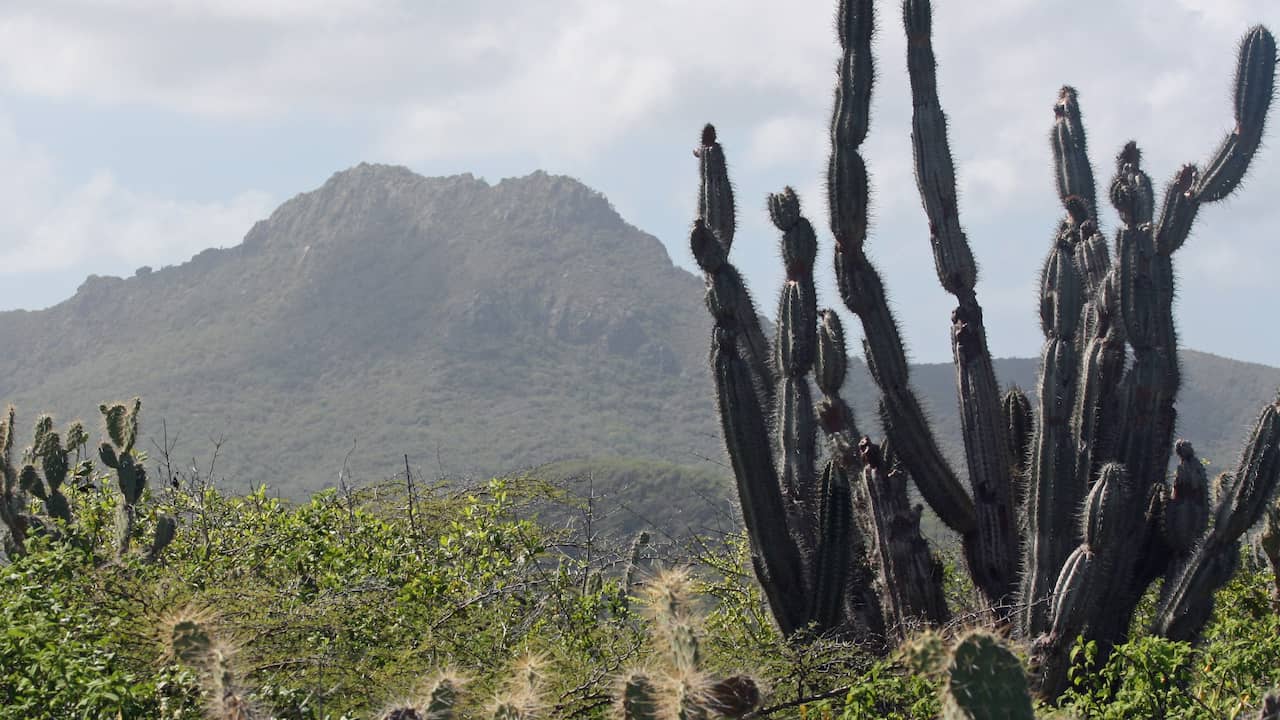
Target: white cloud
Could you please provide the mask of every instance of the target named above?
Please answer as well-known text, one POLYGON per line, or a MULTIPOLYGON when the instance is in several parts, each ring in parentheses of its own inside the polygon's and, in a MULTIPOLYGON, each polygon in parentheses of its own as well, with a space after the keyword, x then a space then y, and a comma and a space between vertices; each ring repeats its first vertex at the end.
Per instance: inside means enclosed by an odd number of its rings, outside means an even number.
POLYGON ((181 202, 156 194, 139 192, 121 186, 109 171, 97 171, 81 183, 63 184, 54 171, 55 163, 47 150, 23 142, 7 121, 0 117, 0 163, 7 171, 0 176, 0 195, 6 198, 7 209, 0 217, 0 276, 55 271, 88 263, 101 267, 133 267, 145 264, 159 265, 181 262, 205 248, 236 245, 254 221, 265 216, 273 204, 265 193, 246 191, 226 201, 205 203, 181 202))

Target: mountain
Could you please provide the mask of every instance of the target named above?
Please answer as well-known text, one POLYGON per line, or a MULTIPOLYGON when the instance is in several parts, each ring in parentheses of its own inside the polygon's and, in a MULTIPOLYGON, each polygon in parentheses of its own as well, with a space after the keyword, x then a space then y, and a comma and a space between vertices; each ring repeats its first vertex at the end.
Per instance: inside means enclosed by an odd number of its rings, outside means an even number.
POLYGON ((690 448, 706 456, 716 448, 700 359, 704 354, 701 282, 673 265, 659 241, 622 221, 604 197, 571 179, 539 173, 490 185, 469 175, 429 179, 397 167, 360 165, 285 203, 233 248, 204 251, 185 264, 120 279, 91 276, 71 299, 44 311, 0 313, 0 395, 28 413, 50 407, 61 417, 95 414, 98 401, 141 394, 148 431, 156 439, 162 418, 170 435, 181 433, 179 457, 208 456, 210 438, 226 437, 218 464, 235 485, 264 482, 295 495, 335 483, 344 462, 358 481, 386 477, 404 466, 404 453, 436 474, 482 474, 603 452, 684 461, 690 448))
MULTIPOLYGON (((709 322, 703 307, 701 279, 675 266, 659 241, 623 221, 604 197, 572 179, 540 173, 491 184, 468 175, 427 179, 400 167, 361 164, 286 202, 233 248, 206 250, 183 264, 122 278, 90 276, 72 298, 47 310, 0 312, 0 398, 18 404, 22 424, 47 408, 64 421, 78 415, 96 420, 98 402, 137 395, 144 397, 145 447, 155 456, 164 433, 178 438, 175 461, 209 457, 213 439, 223 438, 216 472, 235 488, 264 482, 295 497, 334 484, 343 468, 357 482, 381 479, 403 471, 404 455, 428 476, 479 476, 559 461, 561 477, 585 474, 583 459, 597 459, 601 487, 638 487, 649 478, 668 477, 666 491, 644 487, 635 516, 692 511, 682 500, 694 492, 720 512, 731 485, 723 479, 723 456, 706 362, 709 322)), ((1248 422, 1280 383, 1280 370, 1186 351, 1181 421, 1205 457, 1229 465, 1248 422)), ((958 457, 954 386, 950 365, 920 365, 913 376, 949 453, 958 457)), ((849 395, 864 418, 873 416, 874 398, 865 369, 855 362, 849 395)), ((1032 387, 1036 362, 1011 358, 996 362, 1001 378, 1032 387)))

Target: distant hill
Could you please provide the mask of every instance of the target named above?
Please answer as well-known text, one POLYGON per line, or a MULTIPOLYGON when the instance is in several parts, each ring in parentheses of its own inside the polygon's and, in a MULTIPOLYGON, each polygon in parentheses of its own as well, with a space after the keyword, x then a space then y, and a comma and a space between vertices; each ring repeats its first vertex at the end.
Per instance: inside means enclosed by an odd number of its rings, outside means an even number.
MULTIPOLYGON (((702 280, 675 266, 658 240, 623 221, 603 196, 572 179, 540 173, 490 184, 469 175, 427 179, 400 167, 362 164, 285 203, 233 248, 206 250, 183 264, 121 278, 90 276, 71 299, 47 310, 0 312, 0 398, 17 404, 24 424, 45 408, 64 420, 79 415, 95 420, 99 401, 142 395, 147 449, 154 450, 163 421, 171 438, 180 435, 177 460, 208 456, 212 438, 225 437, 217 470, 235 488, 265 482, 295 497, 334 484, 344 465, 358 483, 403 473, 404 454, 427 476, 480 476, 557 462, 555 473, 585 474, 595 461, 602 492, 634 497, 629 517, 655 517, 690 526, 712 517, 690 509, 704 501, 720 512, 729 491, 706 362, 709 322, 702 304, 702 280), (688 505, 687 487, 707 496, 688 505)), ((1229 464, 1253 413, 1280 387, 1280 370, 1187 351, 1179 428, 1214 463, 1229 464)), ((954 386, 950 365, 919 365, 913 376, 949 453, 958 458, 954 386)), ((868 428, 875 403, 865 368, 855 362, 848 392, 868 428)), ((998 360, 1002 379, 1033 386, 1035 360, 998 360)))

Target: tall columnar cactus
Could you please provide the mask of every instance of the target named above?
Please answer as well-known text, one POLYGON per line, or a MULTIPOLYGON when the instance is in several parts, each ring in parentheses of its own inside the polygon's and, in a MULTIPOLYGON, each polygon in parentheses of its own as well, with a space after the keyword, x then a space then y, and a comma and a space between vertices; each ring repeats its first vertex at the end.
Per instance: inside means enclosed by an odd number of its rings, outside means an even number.
POLYGON ((1173 255, 1187 239, 1201 205, 1227 198, 1239 184, 1260 144, 1274 86, 1277 45, 1267 29, 1255 26, 1242 41, 1234 87, 1234 126, 1205 165, 1180 167, 1158 199, 1134 141, 1122 148, 1106 197, 1121 219, 1112 246, 1104 235, 1077 91, 1065 86, 1057 96, 1050 142, 1055 186, 1063 210, 1041 276, 1039 311, 1044 340, 1034 403, 1017 390, 999 394, 976 290, 977 267, 961 225, 945 117, 939 104, 929 0, 905 0, 902 11, 914 112, 912 128, 915 174, 940 284, 957 299, 950 324, 969 489, 944 460, 911 387, 903 345, 878 274, 865 253, 869 206, 867 170, 859 150, 867 134, 872 78, 873 0, 840 0, 837 26, 840 48, 827 183, 836 280, 841 300, 862 322, 866 362, 880 393, 886 452, 858 434, 851 409, 838 396, 846 372, 842 334, 834 312, 817 310, 813 297, 816 236, 790 188, 769 198, 770 217, 781 234, 786 280, 779 300, 774 351, 770 354, 752 301, 729 258, 736 214, 722 146, 710 124, 701 135, 698 215, 689 240, 707 280, 707 306, 714 320, 711 360, 725 441, 737 482, 757 576, 783 633, 806 630, 859 636, 888 635, 888 628, 946 619, 939 578, 901 488, 909 478, 941 520, 961 537, 969 573, 997 618, 1034 643, 1042 693, 1055 695, 1066 676, 1065 649, 1079 633, 1098 643, 1103 655, 1125 638, 1138 600, 1154 580, 1165 578, 1155 629, 1171 637, 1195 638, 1209 615, 1213 592, 1231 576, 1242 533, 1258 521, 1279 477, 1277 407, 1265 409, 1232 483, 1211 504, 1202 466, 1189 442, 1177 445, 1178 470, 1168 482, 1179 377, 1173 317, 1173 255), (829 442, 826 465, 818 471, 817 427, 829 442), (808 377, 824 396, 814 408, 808 377), (877 578, 886 601, 875 601, 877 578))

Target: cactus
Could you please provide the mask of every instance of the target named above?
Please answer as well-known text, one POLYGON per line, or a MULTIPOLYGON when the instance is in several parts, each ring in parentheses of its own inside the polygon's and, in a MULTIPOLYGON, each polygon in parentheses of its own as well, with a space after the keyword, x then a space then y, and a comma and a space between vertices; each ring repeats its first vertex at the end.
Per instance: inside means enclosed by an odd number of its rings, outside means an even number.
POLYGON ((11 458, 14 431, 15 409, 9 405, 5 418, 0 419, 0 519, 4 524, 7 531, 5 538, 5 552, 10 558, 24 554, 27 532, 30 526, 30 518, 26 515, 27 498, 20 485, 20 473, 14 468, 11 458))
POLYGON ((1186 561, 1170 568, 1165 580, 1154 624, 1156 632, 1175 640, 1195 640, 1212 613, 1214 593, 1230 579, 1238 564, 1243 534, 1263 516, 1274 493, 1276 476, 1280 471, 1280 400, 1262 410, 1233 480, 1217 499, 1213 526, 1194 547, 1186 561))
POLYGON ((513 662, 508 679, 499 695, 493 701, 490 715, 493 720, 532 720, 543 715, 545 707, 545 690, 544 661, 536 655, 525 655, 513 662))
POLYGON ((1256 716, 1257 720, 1280 720, 1280 691, 1272 691, 1265 696, 1256 716))
POLYGON ((623 585, 624 597, 629 598, 632 591, 637 585, 645 560, 644 552, 651 540, 648 532, 642 530, 634 539, 631 546, 623 579, 623 585))
POLYGON ((952 650, 945 672, 945 685, 942 692, 942 717, 946 720, 993 720, 999 718, 1013 720, 1034 718, 1033 706, 1024 669, 1017 657, 997 638, 989 633, 975 631, 958 640, 952 650))
POLYGON ((706 720, 712 717, 741 718, 758 708, 761 698, 759 688, 755 680, 743 674, 717 680, 709 677, 701 668, 698 620, 691 603, 692 579, 686 570, 669 570, 661 573, 646 586, 646 602, 652 619, 653 639, 659 662, 653 669, 635 669, 623 674, 615 702, 616 713, 626 720, 706 720))
POLYGON ((141 401, 135 397, 131 407, 121 403, 99 406, 103 415, 108 437, 99 447, 99 457, 105 465, 115 471, 122 498, 117 514, 117 540, 118 554, 122 557, 130 551, 137 515, 136 507, 141 498, 146 486, 147 477, 145 468, 137 459, 134 452, 141 401))
POLYGON ((938 680, 943 719, 1025 718, 1030 720, 1034 715, 1028 680, 1021 662, 1000 637, 984 630, 970 630, 949 643, 937 632, 929 630, 912 637, 898 655, 907 667, 938 680))
POLYGON ((453 720, 457 709, 463 680, 452 672, 442 672, 432 681, 430 689, 422 701, 398 703, 379 714, 379 720, 453 720))
MULTIPOLYGON (((15 410, 10 406, 6 418, 0 421, 0 477, 3 481, 0 503, 0 519, 7 529, 6 550, 10 557, 24 554, 26 537, 34 530, 47 531, 58 537, 57 527, 45 520, 52 519, 69 526, 73 521, 71 505, 62 488, 69 476, 84 478, 93 473, 92 461, 85 460, 72 467, 72 456, 78 454, 88 441, 88 436, 81 421, 71 423, 63 435, 55 431, 52 416, 43 415, 36 421, 33 444, 24 453, 24 465, 16 471, 11 459, 15 410), (40 500, 45 518, 29 513, 28 498, 40 500)), ((136 397, 131 408, 122 404, 100 406, 110 441, 102 443, 98 453, 104 464, 116 471, 123 498, 117 513, 118 554, 122 557, 128 552, 136 524, 137 506, 146 484, 146 470, 133 454, 140 402, 136 397)), ((170 515, 161 512, 157 517, 154 538, 143 558, 147 562, 156 562, 175 537, 178 522, 170 515)))
POLYGON ((67 441, 65 447, 61 435, 53 429, 53 418, 44 414, 36 422, 33 445, 27 452, 32 462, 24 467, 20 474, 20 483, 24 491, 41 501, 46 516, 70 525, 72 520, 70 503, 61 489, 72 469, 70 458, 87 439, 82 424, 78 421, 71 423, 66 432, 67 441), (41 469, 35 469, 38 462, 41 469))
POLYGON ((863 324, 865 360, 881 395, 879 410, 893 464, 858 434, 851 409, 838 396, 846 372, 842 334, 833 312, 817 310, 813 299, 816 236, 790 188, 769 198, 770 217, 781 235, 786 278, 778 306, 774 352, 768 353, 749 293, 729 258, 736 218, 724 151, 711 124, 704 128, 699 148, 700 196, 689 243, 707 283, 706 303, 713 320, 711 362, 725 443, 735 475, 756 574, 782 633, 818 632, 864 639, 900 627, 947 620, 939 582, 900 487, 909 478, 940 519, 960 536, 969 573, 995 618, 1032 643, 1040 691, 1051 698, 1064 686, 1066 648, 1079 633, 1098 643, 1102 659, 1125 638, 1140 597, 1155 579, 1166 579, 1155 628, 1169 637, 1194 639, 1208 617, 1213 593, 1234 571, 1240 536, 1260 518, 1280 474, 1276 409, 1266 409, 1241 461, 1236 482, 1210 504, 1202 467, 1189 443, 1173 444, 1178 378, 1172 255, 1186 242, 1201 205, 1225 199, 1238 187, 1261 141, 1275 81, 1275 38, 1262 26, 1249 29, 1240 49, 1234 86, 1234 126, 1202 168, 1185 164, 1157 196, 1135 141, 1124 145, 1105 196, 1121 220, 1110 248, 1099 221, 1098 199, 1077 90, 1064 86, 1056 98, 1050 143, 1055 187, 1063 210, 1041 275, 1040 314, 1044 337, 1035 407, 1020 392, 998 393, 976 290, 977 268, 960 222, 945 116, 939 103, 929 0, 906 0, 902 11, 914 112, 912 130, 915 172, 939 282, 956 300, 950 323, 969 489, 944 460, 910 385, 905 353, 880 277, 867 257, 868 179, 860 148, 868 132, 872 77, 873 0, 840 0, 837 24, 840 47, 827 186, 837 288, 844 304, 863 324), (825 467, 817 471, 816 428, 830 445, 825 467), (1164 477, 1172 453, 1180 462, 1171 484, 1164 477), (815 408, 809 393, 810 376, 824 396, 815 408), (883 585, 884 606, 875 602, 875 578, 883 585))
POLYGON ((1273 584, 1272 597, 1272 603, 1277 612, 1280 612, 1280 503, 1275 503, 1268 507, 1263 532, 1259 535, 1258 542, 1259 548, 1271 567, 1273 584))
POLYGON ((187 607, 177 611, 161 622, 162 639, 168 657, 197 671, 206 700, 205 717, 209 720, 254 720, 264 716, 247 697, 247 692, 232 665, 233 647, 219 636, 214 615, 208 610, 187 607))
POLYGON ((659 720, 660 701, 658 695, 658 689, 649 674, 641 671, 631 671, 623 677, 617 703, 619 715, 626 720, 659 720))
MULTIPOLYGON (((10 406, 6 418, 0 421, 0 473, 3 477, 3 500, 0 504, 0 519, 8 529, 9 556, 21 555, 25 550, 25 541, 30 532, 37 530, 50 531, 55 537, 60 534, 56 526, 45 520, 56 520, 66 526, 72 523, 71 505, 63 490, 64 483, 72 473, 71 458, 87 442, 87 436, 80 421, 73 422, 62 435, 55 431, 52 416, 41 415, 35 424, 33 444, 23 454, 24 463, 20 470, 15 470, 11 458, 15 412, 10 406), (45 518, 29 513, 28 502, 31 497, 40 501, 45 518)), ((87 474, 88 470, 83 465, 74 469, 76 477, 87 474)))

